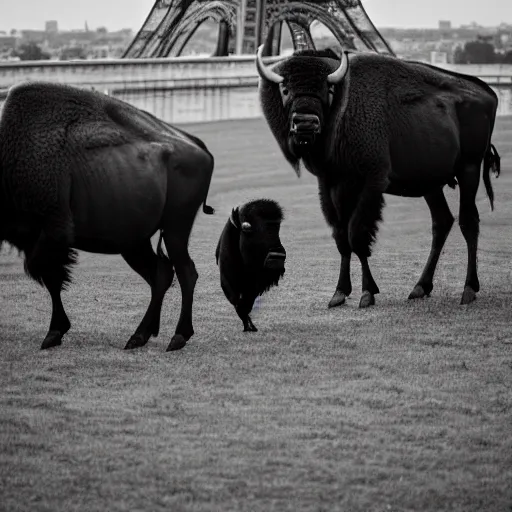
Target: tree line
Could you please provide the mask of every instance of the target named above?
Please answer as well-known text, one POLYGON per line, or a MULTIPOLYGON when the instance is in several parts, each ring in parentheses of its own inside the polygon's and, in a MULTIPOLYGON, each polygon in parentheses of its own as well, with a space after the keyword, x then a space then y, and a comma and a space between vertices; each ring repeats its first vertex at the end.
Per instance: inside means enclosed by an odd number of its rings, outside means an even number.
MULTIPOLYGON (((490 64, 497 63, 512 64, 512 49, 505 53, 498 53, 491 42, 479 39, 478 40, 466 42, 463 47, 457 47, 454 53, 454 64, 490 64)), ((32 41, 21 46, 14 54, 22 60, 48 60, 51 56, 42 50, 40 46, 32 41)), ((81 59, 85 59, 85 53, 83 49, 79 47, 63 49, 60 60, 81 59)))
POLYGON ((483 40, 478 40, 465 43, 464 47, 458 47, 454 53, 454 64, 492 64, 497 63, 512 64, 512 49, 505 53, 497 53, 495 47, 491 42, 483 40))
MULTIPOLYGON (((51 56, 46 52, 35 42, 29 42, 21 45, 17 50, 13 52, 13 56, 18 58, 22 61, 28 61, 49 60, 51 56)), ((60 60, 82 59, 86 59, 86 53, 84 49, 80 47, 70 47, 62 50, 60 56, 60 60)))

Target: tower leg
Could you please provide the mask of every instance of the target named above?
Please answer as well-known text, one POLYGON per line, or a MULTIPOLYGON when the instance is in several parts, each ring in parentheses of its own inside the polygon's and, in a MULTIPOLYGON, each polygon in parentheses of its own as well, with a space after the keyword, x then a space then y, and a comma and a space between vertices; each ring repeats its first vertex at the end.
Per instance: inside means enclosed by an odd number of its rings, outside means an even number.
POLYGON ((294 48, 295 50, 316 49, 310 32, 309 27, 295 21, 289 21, 288 24, 292 37, 294 48))
POLYGON ((300 10, 290 10, 291 0, 222 0, 207 2, 196 0, 181 0, 165 1, 155 0, 153 8, 136 36, 123 56, 125 58, 165 57, 179 55, 190 34, 211 8, 217 20, 219 3, 234 15, 233 9, 236 9, 236 39, 230 39, 229 30, 225 22, 221 22, 215 55, 227 55, 231 52, 254 55, 259 45, 265 42, 267 29, 273 24, 271 41, 268 48, 268 55, 278 55, 281 36, 281 22, 274 22, 279 18, 283 19, 291 29, 295 50, 315 48, 308 26, 314 19, 318 19, 330 28, 342 47, 364 47, 380 53, 395 55, 391 48, 370 20, 360 0, 339 0, 329 3, 331 7, 326 8, 327 2, 304 2, 300 10), (182 23, 185 17, 189 18, 186 23, 182 23), (197 7, 201 2, 201 9, 197 7))
POLYGON ((273 25, 271 33, 272 34, 270 56, 277 56, 280 54, 282 35, 282 29, 283 21, 278 21, 273 25))
POLYGON ((227 22, 223 20, 219 24, 219 29, 218 33, 217 46, 213 56, 228 56, 229 44, 229 38, 230 36, 229 31, 229 27, 227 22))

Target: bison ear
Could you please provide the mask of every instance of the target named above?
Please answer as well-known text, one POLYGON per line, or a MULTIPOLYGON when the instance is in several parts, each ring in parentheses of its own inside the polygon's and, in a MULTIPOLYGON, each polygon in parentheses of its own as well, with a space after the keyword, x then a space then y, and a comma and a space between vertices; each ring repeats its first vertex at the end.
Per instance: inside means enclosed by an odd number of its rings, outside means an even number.
POLYGON ((233 208, 229 219, 232 224, 238 229, 240 229, 239 206, 235 208, 233 208))

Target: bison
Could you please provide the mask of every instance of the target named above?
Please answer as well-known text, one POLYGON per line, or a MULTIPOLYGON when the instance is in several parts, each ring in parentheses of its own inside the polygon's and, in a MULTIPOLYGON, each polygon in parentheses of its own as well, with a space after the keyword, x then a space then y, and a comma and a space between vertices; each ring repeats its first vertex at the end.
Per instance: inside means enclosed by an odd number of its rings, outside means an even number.
POLYGON ((24 256, 26 274, 48 289, 52 302, 52 312, 49 330, 42 344, 42 350, 59 345, 71 325, 61 301, 61 292, 71 281, 71 266, 77 262, 77 250, 107 254, 118 254, 151 286, 151 301, 144 317, 124 348, 129 349, 142 346, 159 333, 162 302, 176 271, 182 294, 181 312, 176 330, 166 350, 181 349, 194 333, 192 322, 193 295, 198 274, 187 248, 195 217, 202 202, 205 213, 214 213, 205 203, 214 167, 214 159, 202 141, 120 100, 92 91, 81 90, 70 86, 38 82, 16 85, 9 90, 0 120, 0 243, 6 241, 18 248, 24 256), (152 248, 151 239, 158 231, 160 235, 156 253, 152 248), (162 249, 162 239, 167 249, 167 256, 162 249))
POLYGON ((285 266, 286 252, 280 241, 279 232, 281 223, 283 219, 283 211, 278 203, 269 199, 257 199, 244 204, 233 209, 230 216, 223 229, 217 246, 215 255, 220 272, 221 287, 226 297, 235 308, 237 313, 244 325, 244 332, 251 331, 257 331, 249 315, 252 309, 256 298, 277 284, 285 272, 285 266))
POLYGON ((386 194, 408 197, 424 197, 432 217, 432 246, 424 270, 408 298, 413 299, 430 295, 437 262, 454 220, 444 196, 443 187, 459 185, 460 195, 459 225, 467 244, 468 254, 467 274, 461 304, 473 302, 480 287, 477 272, 477 248, 479 232, 479 216, 475 201, 483 162, 483 179, 492 209, 494 197, 489 175, 491 168, 498 177, 500 170, 500 157, 491 142, 498 101, 492 89, 478 78, 440 69, 433 66, 377 54, 343 52, 340 58, 331 51, 302 50, 268 68, 262 60, 263 46, 259 46, 256 58, 257 69, 260 76, 259 96, 264 116, 286 159, 300 176, 300 161, 317 178, 322 212, 332 231, 341 259, 339 279, 329 307, 341 305, 352 290, 350 271, 351 254, 355 253, 362 265, 362 294, 359 307, 373 306, 379 289, 371 273, 368 261, 377 233, 386 194))

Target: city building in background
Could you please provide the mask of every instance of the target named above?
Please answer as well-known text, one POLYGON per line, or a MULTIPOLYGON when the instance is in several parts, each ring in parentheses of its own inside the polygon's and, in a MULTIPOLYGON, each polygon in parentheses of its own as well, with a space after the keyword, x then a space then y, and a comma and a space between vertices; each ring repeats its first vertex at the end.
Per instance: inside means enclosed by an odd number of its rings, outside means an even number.
POLYGON ((14 61, 19 60, 65 60, 111 58, 121 58, 134 35, 131 29, 124 29, 110 33, 106 27, 100 27, 94 30, 90 30, 86 21, 81 29, 61 31, 57 20, 47 20, 44 25, 44 30, 13 29, 8 33, 0 32, 0 60, 14 61))
POLYGON ((49 34, 57 34, 59 30, 58 29, 58 21, 56 20, 50 20, 45 22, 45 32, 49 34))
POLYGON ((59 20, 47 20, 41 30, 27 30, 22 27, 14 27, 8 32, 0 32, 0 60, 8 61, 25 60, 60 60, 129 58, 253 54, 261 42, 266 43, 265 54, 270 55, 287 55, 297 48, 308 47, 340 49, 341 46, 358 50, 394 54, 401 58, 423 61, 438 65, 455 64, 512 63, 512 24, 503 23, 495 27, 483 27, 476 23, 455 27, 450 20, 440 19, 436 28, 428 29, 381 27, 375 28, 359 0, 303 0, 300 11, 294 1, 292 14, 290 0, 267 0, 264 14, 261 0, 221 0, 214 2, 203 0, 167 0, 156 2, 141 28, 135 33, 131 28, 110 32, 107 27, 90 28, 84 19, 82 27, 74 30, 59 30, 59 20), (186 8, 177 9, 180 4, 186 8))

